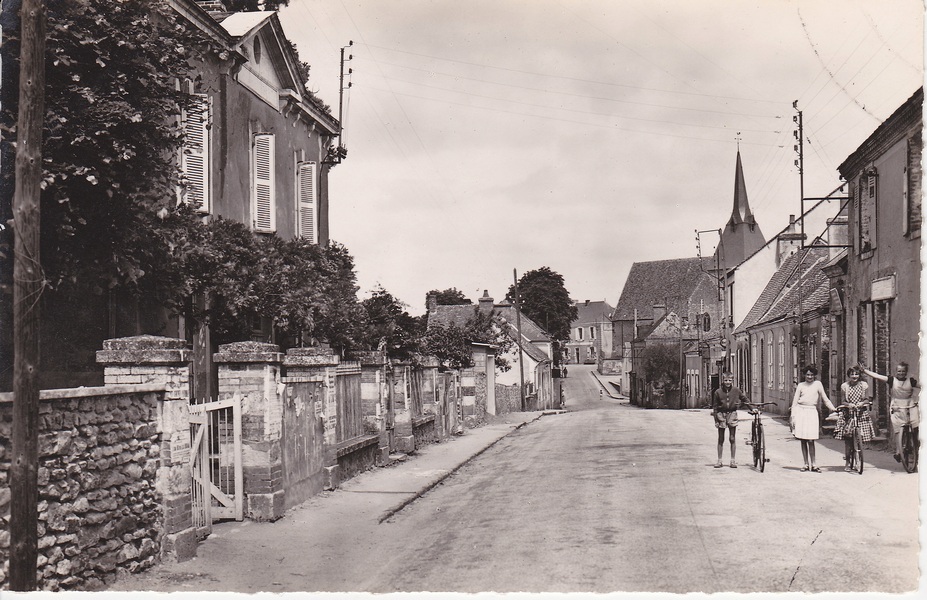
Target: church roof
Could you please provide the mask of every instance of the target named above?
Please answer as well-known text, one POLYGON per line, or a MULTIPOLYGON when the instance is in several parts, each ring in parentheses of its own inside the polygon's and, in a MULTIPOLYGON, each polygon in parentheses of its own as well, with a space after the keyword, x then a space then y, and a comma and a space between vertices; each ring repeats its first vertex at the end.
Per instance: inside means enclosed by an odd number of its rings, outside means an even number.
POLYGON ((648 320, 653 314, 653 305, 658 304, 667 304, 667 310, 676 310, 680 307, 673 303, 684 306, 686 301, 692 294, 701 279, 709 276, 706 271, 714 267, 714 262, 707 258, 692 257, 688 258, 641 262, 633 263, 611 320, 630 320, 634 318, 634 310, 637 309, 639 318, 648 320))

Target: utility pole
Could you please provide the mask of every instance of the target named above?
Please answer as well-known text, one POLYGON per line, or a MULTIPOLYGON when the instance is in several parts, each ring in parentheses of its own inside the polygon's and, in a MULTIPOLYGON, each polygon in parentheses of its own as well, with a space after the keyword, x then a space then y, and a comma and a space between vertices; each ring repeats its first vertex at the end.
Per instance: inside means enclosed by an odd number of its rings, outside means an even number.
POLYGON ((516 319, 517 341, 519 356, 519 360, 520 404, 522 413, 526 409, 524 379, 524 367, 522 343, 521 325, 520 316, 520 297, 518 287, 517 269, 513 269, 514 283, 516 306, 516 319))
POLYGON ((36 589, 38 500, 37 483, 39 402, 39 300, 42 290, 43 278, 40 260, 40 186, 42 163, 42 140, 44 113, 46 14, 44 0, 23 0, 21 11, 21 34, 19 96, 15 174, 16 181, 13 202, 14 232, 14 303, 13 326, 14 337, 12 455, 10 470, 11 507, 10 522, 10 589, 14 591, 32 591, 36 589))
MULTIPOLYGON (((797 108, 798 100, 793 101, 793 107, 798 113, 792 117, 797 127, 793 134, 799 142, 792 147, 797 154, 794 164, 798 168, 800 187, 800 209, 799 213, 800 221, 800 245, 803 251, 805 244, 805 227, 804 208, 805 202, 803 176, 804 169, 803 160, 803 122, 802 111, 797 108)), ((804 256, 799 258, 798 275, 798 329, 797 344, 799 369, 804 369, 803 313, 801 281, 801 270, 804 256)))

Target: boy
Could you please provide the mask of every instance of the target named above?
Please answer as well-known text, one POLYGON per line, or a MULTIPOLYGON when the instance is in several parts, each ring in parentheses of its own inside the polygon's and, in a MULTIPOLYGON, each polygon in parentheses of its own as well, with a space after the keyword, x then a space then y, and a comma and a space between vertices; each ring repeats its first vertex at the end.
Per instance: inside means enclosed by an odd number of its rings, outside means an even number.
POLYGON ((901 436, 903 425, 911 424, 916 440, 919 426, 919 411, 918 407, 919 393, 919 387, 916 379, 907 377, 909 367, 906 362, 899 362, 894 376, 887 376, 868 370, 859 363, 858 368, 867 375, 873 378, 887 383, 889 387, 891 422, 896 451, 894 457, 896 461, 901 462, 901 436))
POLYGON ((735 436, 738 419, 737 410, 747 399, 742 391, 733 386, 733 374, 725 371, 722 375, 722 386, 715 391, 712 397, 712 413, 718 433, 718 440, 717 451, 718 459, 714 467, 718 468, 722 467, 722 458, 724 442, 724 429, 728 428, 731 451, 731 457, 730 468, 738 468, 735 460, 736 450, 735 436))

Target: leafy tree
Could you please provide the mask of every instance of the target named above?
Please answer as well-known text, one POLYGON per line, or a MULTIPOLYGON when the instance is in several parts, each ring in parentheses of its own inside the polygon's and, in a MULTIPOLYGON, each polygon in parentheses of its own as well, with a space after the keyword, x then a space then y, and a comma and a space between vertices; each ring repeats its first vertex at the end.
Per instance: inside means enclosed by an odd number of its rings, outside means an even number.
POLYGON ((654 343, 646 346, 642 352, 643 375, 647 382, 661 384, 670 389, 678 389, 680 364, 679 347, 673 344, 661 343, 654 343))
POLYGON ((408 361, 419 348, 419 338, 421 334, 421 323, 407 313, 402 303, 381 286, 377 286, 370 297, 361 302, 366 318, 362 340, 371 348, 382 348, 390 358, 408 361))
POLYGON ((504 331, 505 326, 494 312, 487 313, 474 306, 473 316, 468 319, 462 327, 454 325, 429 327, 422 340, 422 351, 439 359, 444 367, 459 368, 473 366, 471 347, 472 342, 490 344, 496 347, 495 366, 503 371, 508 371, 511 365, 504 355, 513 348, 514 342, 504 331))
MULTIPOLYGON (((526 272, 518 281, 518 290, 521 302, 521 311, 549 333, 554 340, 554 361, 559 363, 560 347, 569 340, 571 324, 578 316, 578 311, 565 287, 563 277, 548 267, 542 267, 538 269, 526 272)), ((509 287, 506 297, 506 302, 515 303, 515 284, 509 287)))
POLYGON ((453 287, 442 291, 432 290, 426 294, 426 305, 428 297, 434 295, 438 305, 461 305, 472 304, 472 302, 460 291, 453 287))

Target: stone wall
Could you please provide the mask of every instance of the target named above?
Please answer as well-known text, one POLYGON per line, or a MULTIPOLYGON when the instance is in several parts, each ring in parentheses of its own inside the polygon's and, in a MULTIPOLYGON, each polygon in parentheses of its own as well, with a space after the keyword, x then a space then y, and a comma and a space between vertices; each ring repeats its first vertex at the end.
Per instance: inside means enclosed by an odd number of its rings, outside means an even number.
POLYGON ((506 414, 520 411, 521 401, 520 393, 518 384, 513 385, 495 384, 495 396, 496 400, 497 414, 506 414))
MULTIPOLYGON (((136 572, 155 564, 160 558, 163 525, 162 498, 156 484, 161 446, 157 422, 158 406, 164 386, 146 386, 104 387, 46 391, 41 393, 39 426, 38 587, 43 590, 95 589, 114 581, 119 571, 136 572)), ((3 565, 0 580, 3 589, 8 589, 10 496, 9 483, 12 394, 0 394, 0 559, 3 565)))

